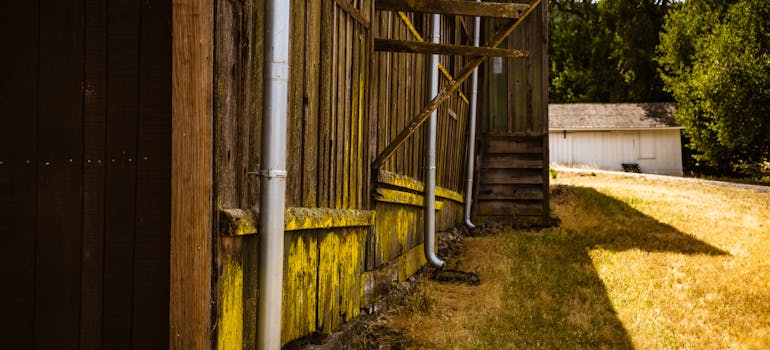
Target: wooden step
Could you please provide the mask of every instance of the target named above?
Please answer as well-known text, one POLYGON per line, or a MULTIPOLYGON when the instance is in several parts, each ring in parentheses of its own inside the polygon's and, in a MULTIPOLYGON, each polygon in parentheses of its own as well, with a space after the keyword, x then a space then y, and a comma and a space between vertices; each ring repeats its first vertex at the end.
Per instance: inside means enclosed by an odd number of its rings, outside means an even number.
POLYGON ((477 196, 481 200, 540 200, 544 199, 544 195, 542 185, 480 185, 477 196))
POLYGON ((478 215, 487 216, 509 215, 514 216, 520 215, 523 216, 534 216, 543 214, 543 205, 542 201, 494 201, 478 200, 477 211, 478 215))
POLYGON ((543 159, 525 159, 528 157, 513 157, 510 155, 490 154, 480 160, 480 169, 542 169, 544 164, 543 159))
POLYGON ((489 170, 480 171, 478 175, 480 185, 489 185, 493 184, 508 185, 518 184, 522 185, 531 184, 535 185, 544 183, 543 174, 541 170, 535 169, 487 169, 489 170))
POLYGON ((512 153, 535 154, 542 154, 543 150, 542 143, 540 142, 521 141, 504 139, 493 139, 485 141, 483 148, 485 152, 489 154, 512 153))

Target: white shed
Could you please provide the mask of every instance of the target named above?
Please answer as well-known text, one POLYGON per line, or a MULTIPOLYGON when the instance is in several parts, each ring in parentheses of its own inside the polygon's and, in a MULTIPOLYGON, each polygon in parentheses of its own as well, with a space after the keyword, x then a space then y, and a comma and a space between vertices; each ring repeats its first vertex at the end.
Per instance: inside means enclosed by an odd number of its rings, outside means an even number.
POLYGON ((677 125, 673 116, 676 104, 670 103, 577 103, 575 104, 549 104, 549 152, 551 163, 573 166, 586 166, 610 170, 622 170, 621 163, 637 164, 643 173, 683 176, 682 162, 681 133, 682 127, 677 125))

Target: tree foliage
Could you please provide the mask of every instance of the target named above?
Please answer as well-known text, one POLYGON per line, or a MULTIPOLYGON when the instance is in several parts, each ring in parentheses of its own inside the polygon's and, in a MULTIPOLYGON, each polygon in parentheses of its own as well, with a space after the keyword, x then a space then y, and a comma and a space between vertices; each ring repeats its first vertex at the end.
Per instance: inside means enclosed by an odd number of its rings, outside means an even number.
POLYGON ((736 171, 756 175, 766 172, 770 156, 770 2, 763 0, 688 0, 674 8, 667 17, 661 35, 658 60, 666 90, 672 93, 678 103, 677 120, 683 125, 696 159, 723 172, 736 171))
POLYGON ((666 101, 672 99, 663 89, 663 84, 657 72, 658 66, 654 59, 660 31, 665 14, 672 4, 671 0, 550 0, 549 5, 549 39, 550 75, 551 79, 550 90, 551 100, 555 102, 621 102, 666 101))

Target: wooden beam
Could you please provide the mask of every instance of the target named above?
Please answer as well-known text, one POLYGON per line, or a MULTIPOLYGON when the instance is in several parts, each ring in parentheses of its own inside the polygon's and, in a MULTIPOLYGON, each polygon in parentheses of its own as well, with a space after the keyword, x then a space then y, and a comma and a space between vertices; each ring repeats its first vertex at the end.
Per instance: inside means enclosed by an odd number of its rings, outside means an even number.
MULTIPOLYGON (((483 56, 476 57, 466 64, 455 79, 446 82, 435 97, 427 104, 405 129, 400 132, 395 138, 377 157, 372 164, 372 169, 378 169, 383 163, 388 158, 405 142, 407 138, 413 134, 419 126, 425 122, 433 111, 457 89, 487 57, 483 56)), ((523 21, 526 17, 536 6, 540 4, 541 0, 532 0, 529 9, 517 20, 510 20, 509 24, 500 29, 493 37, 486 46, 495 48, 501 44, 523 21)))
MULTIPOLYGON (((293 207, 285 209, 284 230, 289 231, 354 227, 373 226, 375 222, 375 211, 348 209, 314 208, 293 207)), ((220 209, 220 232, 225 235, 232 236, 258 235, 258 228, 259 214, 257 210, 251 209, 220 209)))
POLYGON ((434 43, 415 41, 375 38, 375 51, 404 52, 410 53, 429 54, 464 56, 493 56, 515 58, 524 58, 528 56, 527 52, 520 50, 514 50, 495 48, 448 44, 434 43))
POLYGON ((170 320, 169 349, 209 349, 211 345, 211 299, 212 249, 213 119, 212 111, 213 51, 213 2, 205 0, 173 0, 172 97, 171 235, 170 297, 169 314, 170 320))
MULTIPOLYGON (((423 195, 391 189, 379 187, 375 189, 373 200, 380 202, 385 202, 399 204, 409 205, 413 206, 424 207, 424 197, 423 195)), ((444 205, 442 201, 436 201, 434 210, 438 211, 442 210, 444 205)))
POLYGON ((398 11, 404 11, 424 13, 433 13, 449 15, 477 16, 516 19, 522 17, 529 7, 527 4, 491 2, 484 2, 441 0, 376 0, 375 5, 377 10, 398 11))

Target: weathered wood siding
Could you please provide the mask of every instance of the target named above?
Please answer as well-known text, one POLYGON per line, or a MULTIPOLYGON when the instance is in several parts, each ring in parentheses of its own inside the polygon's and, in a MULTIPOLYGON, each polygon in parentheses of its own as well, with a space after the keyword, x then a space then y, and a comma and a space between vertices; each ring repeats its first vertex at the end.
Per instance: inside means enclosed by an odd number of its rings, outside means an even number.
MULTIPOLYGON (((404 179, 401 185, 379 181, 380 173, 372 173, 370 162, 427 102, 427 56, 401 53, 374 53, 374 36, 415 40, 415 35, 426 36, 425 16, 375 11, 372 0, 308 0, 292 2, 291 47, 289 93, 287 207, 324 218, 327 208, 340 210, 343 216, 363 210, 373 217, 371 224, 352 222, 323 228, 286 225, 282 338, 284 344, 317 331, 326 334, 357 315, 383 292, 382 288, 411 275, 425 263, 422 253, 422 184, 425 138, 420 130, 384 168, 404 179), (377 191, 384 189, 412 199, 399 202, 380 198, 377 191), (414 32, 406 24, 414 22, 414 32)), ((254 347, 256 283, 258 234, 228 235, 223 210, 258 207, 258 177, 250 173, 259 169, 263 50, 263 0, 220 0, 216 2, 215 89, 215 179, 214 200, 217 219, 215 270, 215 343, 219 349, 254 347)), ((468 103, 464 93, 457 93, 439 109, 438 179, 440 208, 437 212, 439 230, 455 226, 460 220, 467 136, 468 103)), ((468 19, 446 17, 442 26, 444 43, 469 43, 468 19)), ((448 75, 458 71, 464 58, 445 57, 441 61, 448 75)))
MULTIPOLYGON (((419 112, 430 99, 428 93, 429 56, 406 53, 376 52, 372 83, 374 87, 373 101, 370 122, 375 128, 370 131, 369 142, 373 152, 369 161, 373 160, 419 112)), ((464 167, 467 151, 468 100, 469 90, 465 86, 439 106, 437 132, 437 185, 460 192, 464 189, 464 167)), ((428 40, 429 15, 409 14, 381 11, 375 15, 374 35, 379 38, 405 40, 428 40)), ((422 180, 424 176, 427 134, 425 128, 420 128, 384 165, 382 169, 422 180)), ((471 21, 463 17, 446 16, 442 21, 441 38, 443 43, 470 44, 470 34, 468 25, 471 21)), ((453 75, 461 69, 467 58, 459 56, 439 56, 444 73, 440 73, 439 84, 444 84, 447 80, 446 74, 453 75)))
MULTIPOLYGON (((475 221, 544 222, 549 218, 547 100, 547 1, 543 0, 524 22, 507 40, 507 49, 525 49, 530 55, 524 59, 491 58, 480 67, 480 114, 475 174, 473 214, 475 221)), ((484 22, 484 32, 488 38, 505 22, 497 18, 484 22)), ((511 2, 528 3, 530 1, 518 0, 511 2)))
POLYGON ((3 125, 0 129, 0 234, 4 239, 0 269, 6 282, 0 300, 5 315, 0 326, 4 349, 52 348, 63 349, 160 349, 169 347, 169 255, 171 155, 171 1, 108 1, 90 0, 85 1, 34 1, 10 2, 3 12, 0 28, 8 34, 0 61, 4 81, 0 86, 0 109, 3 114, 3 125))

